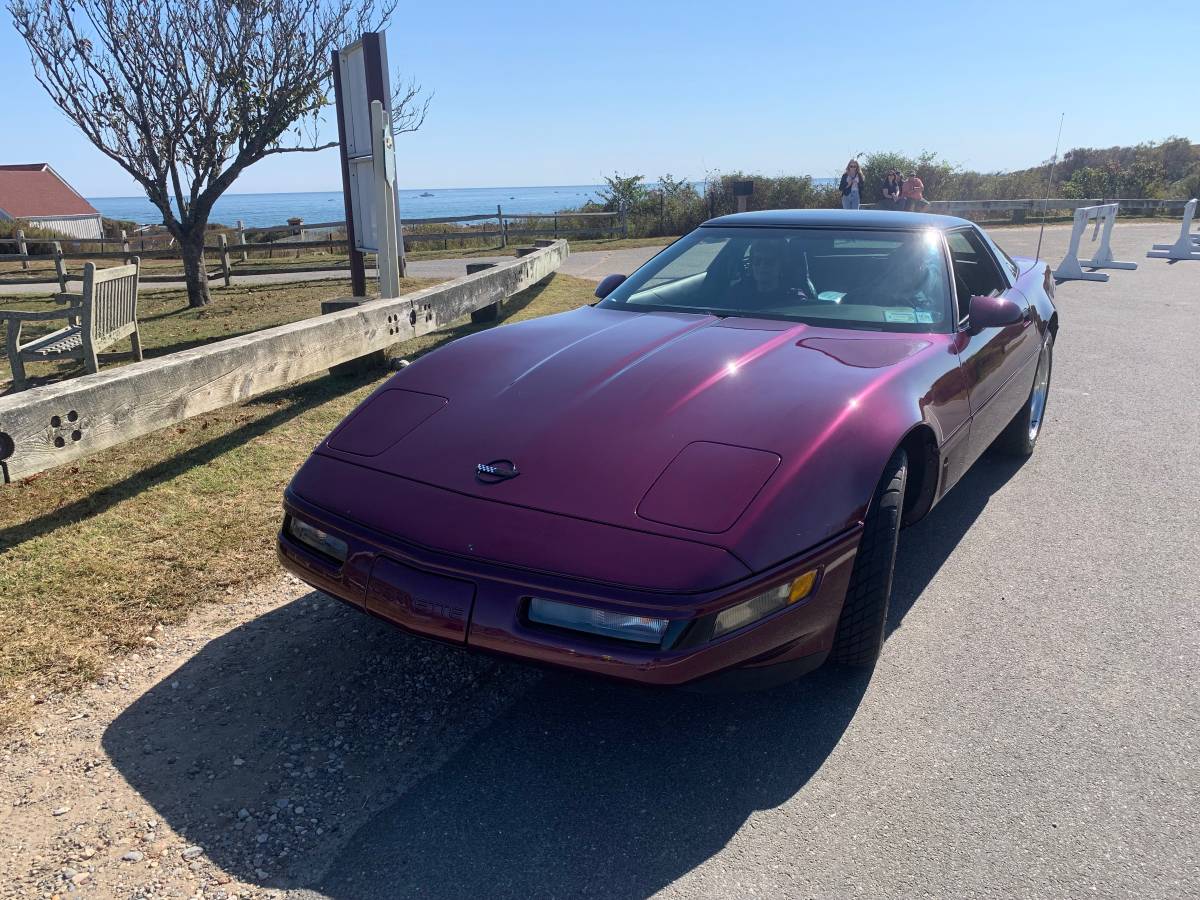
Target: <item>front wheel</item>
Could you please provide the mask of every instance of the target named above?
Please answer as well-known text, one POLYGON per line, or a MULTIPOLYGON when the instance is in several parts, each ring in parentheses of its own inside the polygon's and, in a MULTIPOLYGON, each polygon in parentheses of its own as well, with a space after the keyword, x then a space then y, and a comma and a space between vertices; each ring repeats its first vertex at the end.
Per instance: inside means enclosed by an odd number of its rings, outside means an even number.
POLYGON ((880 655, 883 644, 904 500, 908 461, 904 450, 898 449, 889 461, 868 508, 863 532, 829 658, 832 663, 862 667, 871 667, 880 655))
POLYGON ((997 439, 994 446, 1002 452, 1021 457, 1032 456, 1044 419, 1052 371, 1052 359, 1053 337, 1048 335, 1039 357, 1033 386, 1027 401, 997 439))

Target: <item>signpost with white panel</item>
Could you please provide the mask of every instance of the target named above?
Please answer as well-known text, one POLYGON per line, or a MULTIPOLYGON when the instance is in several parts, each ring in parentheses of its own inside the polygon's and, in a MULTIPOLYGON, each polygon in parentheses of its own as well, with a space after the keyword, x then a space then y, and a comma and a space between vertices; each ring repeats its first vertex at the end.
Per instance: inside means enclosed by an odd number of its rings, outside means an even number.
POLYGON ((381 296, 395 296, 398 292, 398 278, 404 274, 403 246, 399 239, 399 218, 394 187, 395 169, 386 45, 383 33, 369 32, 352 45, 334 53, 333 69, 353 294, 360 297, 366 294, 364 252, 377 253, 381 296))

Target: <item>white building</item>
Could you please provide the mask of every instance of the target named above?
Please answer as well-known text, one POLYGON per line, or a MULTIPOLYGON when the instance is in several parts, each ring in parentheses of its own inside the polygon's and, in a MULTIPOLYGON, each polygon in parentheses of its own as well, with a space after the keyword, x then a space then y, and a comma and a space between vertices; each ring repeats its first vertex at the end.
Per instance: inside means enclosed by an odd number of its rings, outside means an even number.
POLYGON ((46 163, 0 165, 0 221, 18 219, 27 221, 30 225, 54 231, 71 238, 96 239, 103 237, 101 214, 69 185, 46 163))

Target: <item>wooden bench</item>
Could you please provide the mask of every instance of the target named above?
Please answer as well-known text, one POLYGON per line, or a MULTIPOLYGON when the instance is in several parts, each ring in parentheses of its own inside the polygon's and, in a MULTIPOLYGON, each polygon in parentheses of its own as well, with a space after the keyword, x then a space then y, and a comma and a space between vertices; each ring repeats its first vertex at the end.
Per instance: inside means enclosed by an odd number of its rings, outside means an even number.
POLYGON ((7 353, 12 371, 14 392, 27 388, 24 363, 76 359, 83 361, 87 373, 97 373, 99 366, 97 354, 125 337, 130 337, 134 358, 140 361, 143 357, 137 321, 137 297, 140 260, 135 256, 132 264, 100 269, 90 262, 85 264, 82 293, 56 293, 54 302, 71 304, 66 309, 38 311, 0 311, 0 321, 7 321, 7 353), (20 338, 22 323, 33 321, 51 321, 67 319, 66 327, 22 344, 20 338))

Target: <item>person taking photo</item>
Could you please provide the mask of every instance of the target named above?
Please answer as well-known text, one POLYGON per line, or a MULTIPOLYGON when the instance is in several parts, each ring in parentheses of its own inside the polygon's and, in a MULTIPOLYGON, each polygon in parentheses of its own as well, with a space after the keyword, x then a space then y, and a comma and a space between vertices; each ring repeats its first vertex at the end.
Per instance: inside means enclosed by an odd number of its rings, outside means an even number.
POLYGON ((852 159, 848 164, 844 173, 841 178, 839 187, 842 197, 842 203, 843 209, 859 209, 860 205, 863 183, 860 166, 856 160, 852 159))

